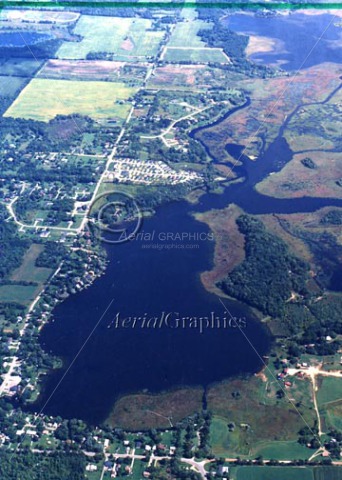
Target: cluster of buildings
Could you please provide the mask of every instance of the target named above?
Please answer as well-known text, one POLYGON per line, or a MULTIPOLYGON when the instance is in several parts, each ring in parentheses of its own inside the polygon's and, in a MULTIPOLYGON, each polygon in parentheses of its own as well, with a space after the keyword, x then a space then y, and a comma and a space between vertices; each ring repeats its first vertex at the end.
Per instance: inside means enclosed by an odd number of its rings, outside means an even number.
POLYGON ((122 159, 117 159, 113 164, 113 171, 107 173, 106 179, 110 181, 117 182, 147 184, 161 184, 174 185, 184 183, 200 182, 202 178, 199 174, 193 171, 180 170, 176 171, 170 167, 165 163, 161 161, 144 161, 126 158, 122 159))

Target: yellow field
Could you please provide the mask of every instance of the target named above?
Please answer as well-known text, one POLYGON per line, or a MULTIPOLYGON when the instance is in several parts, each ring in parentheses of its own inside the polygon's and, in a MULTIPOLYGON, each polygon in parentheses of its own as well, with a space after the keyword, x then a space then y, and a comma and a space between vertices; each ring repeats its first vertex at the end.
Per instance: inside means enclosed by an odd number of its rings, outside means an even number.
POLYGON ((59 114, 64 115, 76 114, 87 115, 95 119, 104 118, 108 118, 115 119, 119 121, 125 119, 131 106, 127 99, 136 93, 136 88, 127 87, 124 83, 119 83, 95 81, 75 81, 61 80, 33 79, 21 93, 6 112, 4 116, 10 117, 48 121, 59 114))

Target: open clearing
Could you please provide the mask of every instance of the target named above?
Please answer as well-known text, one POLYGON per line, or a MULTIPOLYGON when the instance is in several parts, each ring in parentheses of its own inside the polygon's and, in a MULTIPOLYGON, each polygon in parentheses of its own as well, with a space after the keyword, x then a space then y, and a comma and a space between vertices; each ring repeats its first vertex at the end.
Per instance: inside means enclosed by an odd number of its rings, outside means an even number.
POLYGON ((117 62, 96 60, 92 61, 82 60, 65 60, 49 59, 37 75, 38 78, 59 79, 95 80, 119 80, 121 68, 126 64, 123 62, 117 62))
POLYGON ((342 480, 342 469, 337 467, 332 467, 326 466, 324 467, 318 467, 313 469, 314 475, 314 480, 342 480))
MULTIPOLYGON (((254 445, 250 456, 253 458, 260 455, 265 459, 275 459, 279 460, 298 459, 308 459, 312 454, 313 451, 301 445, 295 440, 293 441, 284 441, 256 442, 254 445)), ((221 456, 230 457, 235 444, 239 441, 238 437, 240 436, 239 428, 237 426, 234 432, 229 432, 227 420, 221 417, 214 416, 212 420, 210 431, 212 450, 215 455, 221 456)))
POLYGON ((38 289, 36 285, 17 285, 4 285, 0 286, 0 302, 8 303, 12 303, 12 302, 27 306, 35 297, 38 289))
POLYGON ((44 249, 44 245, 40 244, 32 244, 26 252, 23 259, 22 263, 18 269, 14 270, 10 278, 11 281, 20 282, 31 282, 44 283, 48 279, 52 272, 52 269, 40 267, 36 267, 35 264, 36 260, 40 254, 44 249))
POLYGON ((166 62, 174 63, 181 62, 198 63, 202 64, 213 63, 220 63, 225 64, 230 63, 229 59, 226 55, 221 48, 205 48, 197 47, 199 48, 179 47, 166 47, 164 53, 162 60, 166 62))
POLYGON ((136 92, 135 88, 127 87, 124 83, 104 82, 96 81, 92 82, 82 81, 55 80, 41 79, 33 79, 22 92, 6 112, 4 116, 11 117, 48 121, 58 115, 66 115, 75 114, 88 115, 94 119, 109 118, 120 121, 126 118, 130 108, 130 104, 125 102, 128 98, 136 92))
POLYGON ((323 427, 325 431, 330 427, 334 429, 342 430, 342 402, 331 403, 326 405, 320 410, 323 427))
POLYGON ((319 405, 340 400, 342 401, 342 374, 341 378, 331 377, 325 377, 321 379, 321 384, 319 390, 317 394, 317 398, 319 405))
POLYGON ((159 45, 164 36, 164 31, 151 31, 152 22, 146 19, 97 16, 91 16, 83 15, 77 23, 74 33, 84 38, 79 42, 64 42, 58 51, 57 56, 62 59, 85 59, 88 53, 93 52, 104 52, 114 54, 117 60, 135 60, 139 58, 143 60, 148 56, 155 56, 158 51, 159 45))
POLYGON ((43 62, 42 60, 38 60, 23 58, 0 58, 0 67, 1 75, 6 76, 31 77, 35 74, 38 69, 39 69, 43 62))
POLYGON ((322 428, 325 432, 330 428, 337 429, 342 429, 342 378, 325 377, 320 379, 320 386, 317 395, 317 399, 322 421, 322 428))
POLYGON ((260 445, 256 446, 256 455, 260 455, 264 458, 281 460, 308 459, 312 455, 313 451, 300 444, 296 441, 280 441, 278 442, 265 442, 264 444, 260 443, 260 445))
MULTIPOLYGON (((294 385, 290 394, 295 395, 296 401, 303 399, 303 405, 300 410, 301 416, 288 400, 277 401, 276 392, 278 384, 267 370, 267 381, 255 376, 248 379, 233 379, 228 382, 223 382, 208 388, 207 396, 208 408, 221 420, 220 424, 214 424, 213 437, 217 449, 225 450, 229 444, 230 456, 250 456, 254 458, 259 448, 269 442, 292 442, 297 441, 299 429, 307 423, 311 426, 315 419, 315 414, 308 400, 308 388, 302 386, 303 392, 294 385), (231 421, 236 425, 232 432, 228 432, 228 425, 231 421), (225 429, 223 422, 227 423, 225 429)), ((293 451, 293 443, 289 444, 293 451)), ((303 458, 307 454, 303 452, 303 458)), ((297 449, 294 453, 298 455, 297 449)))
POLYGON ((256 466, 246 466, 242 467, 238 467, 236 470, 236 480, 314 480, 314 475, 312 469, 304 467, 270 467, 264 466, 260 467, 256 466))
POLYGON ((19 77, 7 76, 0 76, 0 91, 2 96, 15 97, 18 93, 23 87, 28 80, 24 78, 19 77))
POLYGON ((148 84, 150 86, 160 88, 164 88, 168 90, 173 88, 177 89, 194 88, 198 89, 201 88, 207 88, 208 85, 203 81, 200 82, 201 74, 203 75, 206 67, 203 65, 169 65, 171 64, 156 68, 150 78, 148 84))
POLYGON ((201 20, 194 20, 190 21, 180 22, 176 24, 175 28, 172 33, 168 46, 177 47, 205 47, 206 45, 197 34, 199 30, 204 29, 210 29, 212 26, 212 24, 201 20))

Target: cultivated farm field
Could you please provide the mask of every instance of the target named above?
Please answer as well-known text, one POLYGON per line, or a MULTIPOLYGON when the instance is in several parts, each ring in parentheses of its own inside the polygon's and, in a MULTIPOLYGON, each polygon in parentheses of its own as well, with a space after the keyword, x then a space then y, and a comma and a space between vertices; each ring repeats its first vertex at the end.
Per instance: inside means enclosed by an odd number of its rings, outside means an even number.
POLYGON ((10 117, 48 121, 58 115, 65 115, 76 114, 87 115, 95 119, 102 119, 109 118, 121 121, 126 118, 130 108, 130 104, 125 102, 128 98, 136 92, 135 88, 128 87, 123 83, 102 82, 96 81, 92 82, 82 81, 54 80, 42 79, 33 79, 26 87, 6 112, 5 116, 10 117))
POLYGON ((57 54, 60 59, 85 59, 88 53, 93 52, 104 52, 114 54, 117 60, 135 61, 139 57, 142 61, 148 56, 153 56, 157 53, 159 45, 164 36, 164 31, 152 31, 151 27, 152 22, 146 19, 91 16, 83 15, 77 23, 74 33, 83 37, 80 42, 64 42, 58 51, 57 54))
POLYGON ((186 47, 167 47, 163 56, 163 60, 166 62, 176 63, 179 62, 199 63, 203 64, 211 62, 224 63, 229 63, 229 59, 222 49, 218 48, 186 47))
POLYGON ((172 33, 168 46, 177 47, 205 47, 206 45, 197 34, 199 30, 204 29, 210 29, 212 26, 212 24, 205 22, 201 20, 193 20, 186 22, 180 22, 176 24, 175 28, 172 33))
POLYGON ((312 470, 306 467, 269 467, 247 466, 245 467, 238 467, 236 471, 236 480, 314 480, 314 476, 312 470))

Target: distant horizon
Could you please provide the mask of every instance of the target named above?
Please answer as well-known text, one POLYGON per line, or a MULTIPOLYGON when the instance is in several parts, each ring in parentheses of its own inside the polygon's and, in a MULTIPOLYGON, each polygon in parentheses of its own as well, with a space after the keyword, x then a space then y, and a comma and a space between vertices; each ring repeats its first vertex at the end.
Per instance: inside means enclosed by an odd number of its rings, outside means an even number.
POLYGON ((16 0, 10 0, 6 1, 0 1, 0 10, 4 8, 13 7, 21 8, 25 7, 34 8, 40 8, 51 7, 55 8, 76 7, 86 7, 90 8, 95 7, 114 8, 126 7, 144 8, 148 7, 157 8, 195 8, 199 7, 206 8, 242 8, 248 10, 268 9, 269 10, 291 10, 314 9, 328 9, 335 10, 342 9, 342 3, 336 2, 303 3, 299 2, 295 3, 291 3, 260 1, 253 3, 246 3, 239 1, 236 2, 232 1, 229 2, 221 1, 214 3, 205 1, 201 2, 192 1, 188 2, 156 1, 123 1, 87 1, 77 0, 67 1, 42 0, 30 0, 26 1, 16 0))

